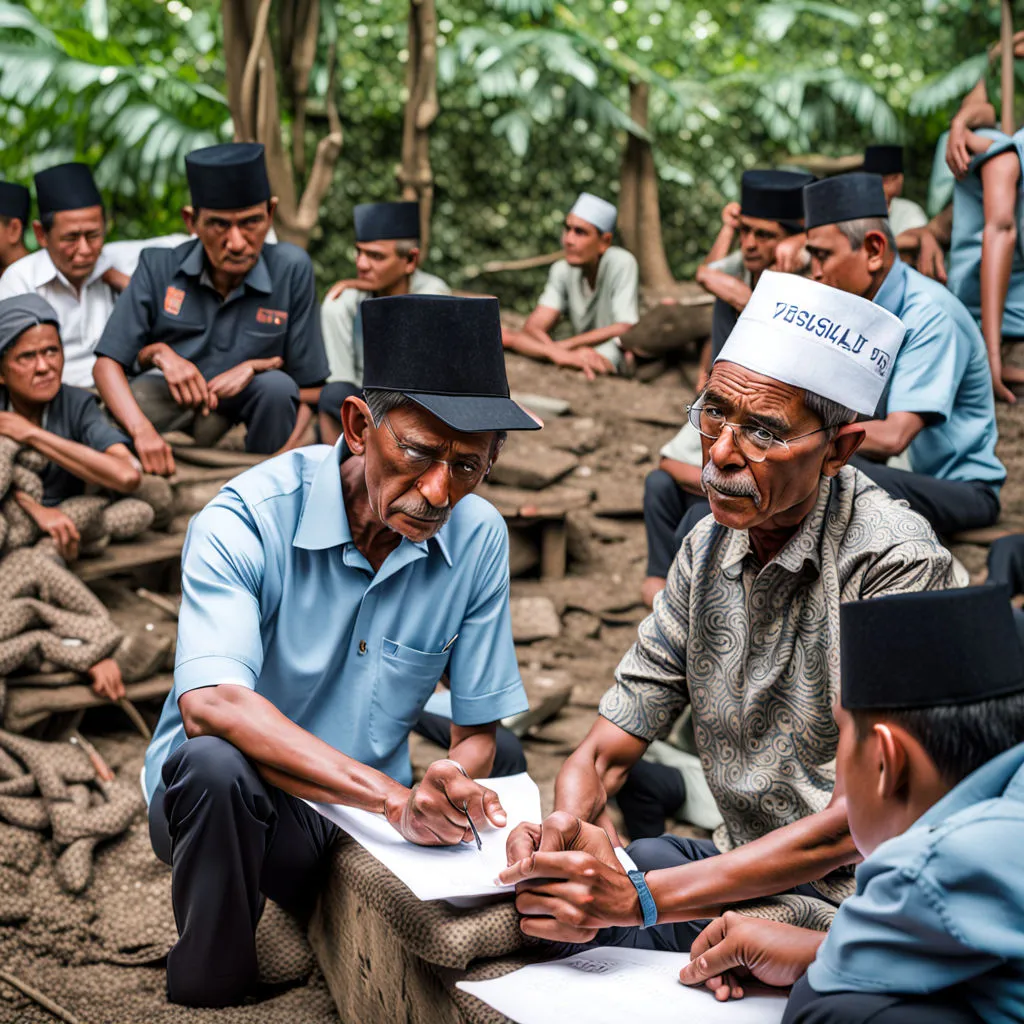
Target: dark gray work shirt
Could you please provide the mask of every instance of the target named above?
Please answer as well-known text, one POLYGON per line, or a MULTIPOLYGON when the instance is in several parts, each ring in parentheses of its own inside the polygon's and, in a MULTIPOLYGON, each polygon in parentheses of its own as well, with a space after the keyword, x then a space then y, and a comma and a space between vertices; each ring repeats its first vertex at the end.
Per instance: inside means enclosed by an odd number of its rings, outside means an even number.
MULTIPOLYGON (((80 443, 103 453, 115 444, 131 445, 129 439, 109 421, 102 411, 95 396, 89 390, 69 385, 63 385, 44 411, 42 425, 44 429, 60 437, 80 443)), ((50 461, 40 475, 44 488, 43 505, 53 506, 68 498, 84 493, 86 483, 64 468, 50 461)), ((10 411, 9 396, 6 388, 0 388, 0 411, 10 411)))
POLYGON ((145 249, 127 289, 116 303, 95 353, 115 360, 132 373, 140 351, 148 345, 162 342, 193 363, 208 379, 249 359, 281 356, 285 370, 301 388, 315 385, 327 379, 329 368, 321 336, 313 270, 309 255, 291 243, 265 244, 258 261, 235 290, 224 299, 210 284, 202 242, 195 238, 173 249, 145 249))

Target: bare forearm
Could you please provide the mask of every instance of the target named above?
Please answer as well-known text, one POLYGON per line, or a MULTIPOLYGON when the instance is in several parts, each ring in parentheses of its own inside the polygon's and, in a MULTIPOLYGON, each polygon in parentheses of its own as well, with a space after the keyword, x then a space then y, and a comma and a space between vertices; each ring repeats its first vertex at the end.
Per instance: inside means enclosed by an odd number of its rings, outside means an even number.
POLYGON ((969 102, 965 100, 965 104, 955 116, 955 120, 959 120, 962 126, 969 130, 981 127, 996 127, 996 114, 994 106, 987 99, 983 100, 974 99, 969 102))
POLYGON ((859 449, 859 453, 875 459, 886 459, 902 454, 925 424, 923 418, 914 413, 895 412, 883 420, 872 420, 862 424, 865 431, 865 441, 859 449))
POLYGON ((859 858, 849 831, 844 800, 840 800, 826 809, 725 854, 676 868, 647 872, 646 879, 659 910, 658 923, 698 919, 719 914, 723 908, 745 901, 779 893, 820 878, 841 866, 856 863, 859 858))
POLYGON ((139 486, 139 473, 127 460, 104 452, 100 452, 80 443, 61 437, 40 428, 30 436, 28 443, 36 450, 81 480, 122 493, 131 493, 139 486))
POLYGON ((570 350, 582 347, 593 347, 620 336, 628 331, 634 325, 623 322, 619 322, 603 328, 600 328, 577 335, 556 343, 570 350))
POLYGON ((735 231, 731 226, 723 224, 712 246, 702 264, 706 266, 725 257, 730 253, 735 236, 735 231))
POLYGON ((710 293, 728 304, 738 311, 742 312, 749 300, 752 293, 751 288, 742 281, 720 270, 714 270, 704 267, 699 276, 699 283, 710 293))
POLYGON ((507 331, 503 333, 503 343, 506 348, 524 355, 539 359, 550 360, 553 348, 553 342, 549 339, 540 338, 525 329, 518 331, 507 331))
POLYGON ((584 742, 566 761, 556 780, 555 789, 555 809, 566 811, 589 822, 596 822, 605 809, 608 799, 620 789, 634 764, 641 758, 649 744, 626 733, 600 717, 584 742))
POLYGON ((659 468, 667 472, 678 485, 690 494, 703 496, 703 491, 701 485, 701 467, 691 465, 677 460, 662 458, 659 464, 659 468))
POLYGON ((94 367, 94 379, 104 404, 113 416, 133 438, 138 432, 150 425, 135 398, 123 367, 113 360, 105 357, 99 357, 94 367))
POLYGON ((459 763, 471 777, 476 779, 489 777, 493 768, 496 750, 495 727, 474 731, 462 730, 453 725, 448 756, 459 763))
POLYGON ((187 736, 213 735, 225 739, 277 780, 282 789, 298 797, 348 805, 378 813, 383 813, 386 799, 395 799, 407 793, 406 789, 383 774, 348 757, 294 723, 263 697, 242 686, 227 684, 187 692, 179 702, 187 736))

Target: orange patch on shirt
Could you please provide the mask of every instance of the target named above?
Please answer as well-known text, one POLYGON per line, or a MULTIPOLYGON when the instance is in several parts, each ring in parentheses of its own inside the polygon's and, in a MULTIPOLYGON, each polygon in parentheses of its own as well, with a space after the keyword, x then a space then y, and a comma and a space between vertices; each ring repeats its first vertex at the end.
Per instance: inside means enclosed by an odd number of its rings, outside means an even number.
POLYGON ((261 307, 257 310, 256 317, 257 322, 261 324, 271 324, 279 326, 287 322, 288 315, 287 311, 275 310, 261 307))
POLYGON ((165 293, 164 304, 164 311, 170 315, 176 316, 180 313, 185 296, 184 290, 168 286, 165 293))

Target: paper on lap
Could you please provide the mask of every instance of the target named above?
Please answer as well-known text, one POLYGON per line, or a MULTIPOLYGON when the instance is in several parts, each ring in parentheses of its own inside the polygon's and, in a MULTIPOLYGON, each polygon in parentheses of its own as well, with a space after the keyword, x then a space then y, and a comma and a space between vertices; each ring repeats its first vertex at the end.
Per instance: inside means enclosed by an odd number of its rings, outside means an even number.
POLYGON ((340 827, 390 870, 421 900, 446 899, 486 896, 513 890, 512 886, 501 887, 494 884, 497 875, 507 866, 506 841, 509 831, 523 821, 541 822, 540 791, 527 773, 503 778, 476 780, 497 793, 507 816, 507 825, 502 828, 487 827, 481 830, 482 849, 478 851, 474 843, 445 847, 424 847, 407 842, 380 815, 344 806, 309 802, 312 807, 340 827))
POLYGON ((497 979, 478 982, 458 982, 456 987, 475 996, 518 1024, 563 1024, 574 1019, 592 1024, 621 1024, 625 1021, 642 1021, 646 1024, 679 1024, 690 1020, 702 1024, 780 1024, 786 1003, 785 993, 761 992, 721 1004, 706 988, 689 988, 679 983, 678 972, 689 960, 688 954, 601 946, 558 961, 527 966, 497 979))

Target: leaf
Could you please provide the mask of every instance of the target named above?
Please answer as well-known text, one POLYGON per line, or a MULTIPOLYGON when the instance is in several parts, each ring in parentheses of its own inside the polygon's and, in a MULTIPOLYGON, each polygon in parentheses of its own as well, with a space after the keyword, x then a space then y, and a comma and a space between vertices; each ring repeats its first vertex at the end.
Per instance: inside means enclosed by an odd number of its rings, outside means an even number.
POLYGON ((860 27, 862 20, 860 16, 836 4, 817 2, 813 0, 776 0, 759 6, 756 17, 757 30, 769 42, 777 42, 783 39, 797 19, 802 14, 814 15, 824 19, 840 23, 852 28, 860 27))
POLYGON ((492 131, 497 136, 505 136, 513 153, 520 158, 524 157, 528 151, 531 127, 531 119, 528 113, 522 110, 514 110, 498 118, 492 125, 492 131))
POLYGON ((988 64, 987 53, 981 53, 965 60, 947 72, 934 78, 920 87, 912 96, 908 105, 908 112, 915 117, 930 114, 958 100, 977 83, 984 74, 988 64))
POLYGON ((5 2, 0 4, 0 29, 20 29, 30 32, 42 42, 56 48, 59 44, 54 34, 37 20, 27 8, 20 5, 5 2))

